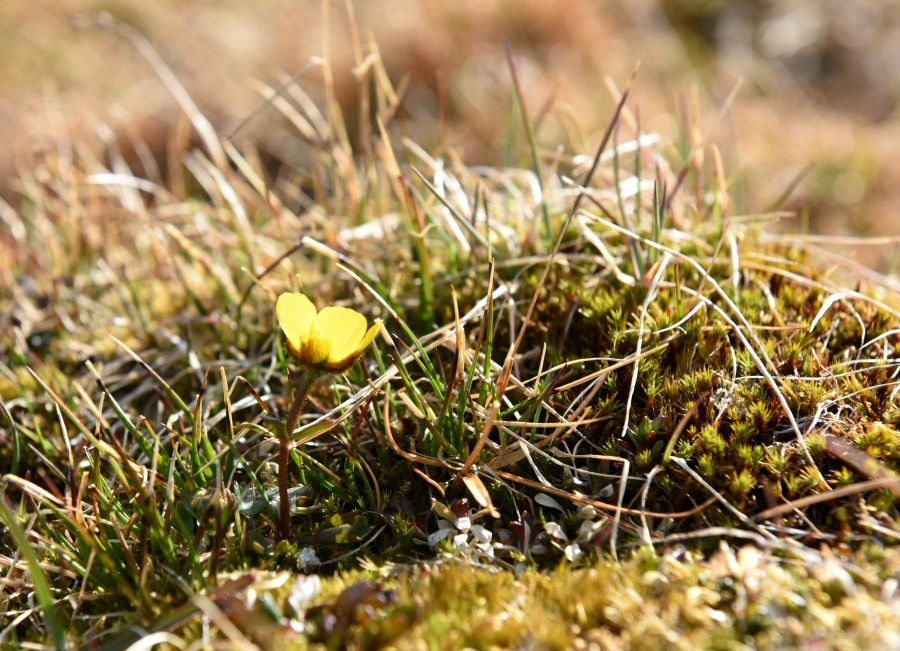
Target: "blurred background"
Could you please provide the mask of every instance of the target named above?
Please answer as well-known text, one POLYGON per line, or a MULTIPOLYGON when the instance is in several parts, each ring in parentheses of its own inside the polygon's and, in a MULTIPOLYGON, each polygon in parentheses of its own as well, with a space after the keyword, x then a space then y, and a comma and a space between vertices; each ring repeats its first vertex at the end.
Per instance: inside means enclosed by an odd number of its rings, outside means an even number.
POLYGON ((0 3, 0 143, 0 186, 5 197, 15 197, 14 171, 55 144, 73 139, 90 143, 137 133, 161 153, 180 114, 174 98, 122 30, 98 27, 96 17, 103 11, 134 27, 150 41, 218 130, 243 144, 260 147, 275 158, 290 161, 294 144, 284 119, 272 108, 260 110, 259 81, 276 87, 289 75, 316 100, 322 100, 323 56, 331 63, 339 100, 352 120, 358 88, 354 73, 362 64, 359 46, 374 42, 403 101, 404 118, 410 137, 438 155, 452 147, 468 164, 504 164, 512 93, 502 38, 510 41, 531 115, 540 117, 539 141, 550 150, 562 145, 568 153, 591 153, 611 116, 616 97, 640 63, 629 105, 644 129, 674 140, 693 121, 707 140, 720 146, 740 211, 764 211, 798 181, 785 207, 803 213, 803 221, 788 226, 831 235, 852 234, 885 239, 876 246, 852 246, 846 253, 883 270, 898 271, 896 239, 900 239, 900 3, 889 0, 569 0, 560 3, 543 0, 389 0, 359 2, 278 0, 32 0, 0 3))

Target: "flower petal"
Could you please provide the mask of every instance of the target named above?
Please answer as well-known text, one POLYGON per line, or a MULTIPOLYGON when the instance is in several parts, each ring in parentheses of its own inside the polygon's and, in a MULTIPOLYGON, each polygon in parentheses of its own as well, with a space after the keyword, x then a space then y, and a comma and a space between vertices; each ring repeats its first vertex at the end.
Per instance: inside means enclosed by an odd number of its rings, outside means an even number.
POLYGON ((356 347, 366 332, 366 321, 363 315, 351 309, 340 307, 325 307, 316 317, 310 337, 310 347, 318 347, 326 353, 312 364, 324 362, 327 367, 341 367, 352 361, 356 347))
POLYGON ((370 345, 380 330, 382 321, 378 318, 366 332, 362 339, 356 347, 353 353, 354 357, 361 355, 364 350, 370 345))
POLYGON ((311 329, 316 317, 316 307, 303 293, 291 293, 287 292, 280 295, 276 304, 276 315, 279 323, 285 334, 291 352, 296 356, 302 356, 309 339, 311 329))
POLYGON ((379 318, 365 333, 359 343, 351 353, 343 356, 332 355, 323 363, 324 367, 331 371, 340 372, 346 371, 372 341, 379 331, 381 325, 381 321, 379 318))

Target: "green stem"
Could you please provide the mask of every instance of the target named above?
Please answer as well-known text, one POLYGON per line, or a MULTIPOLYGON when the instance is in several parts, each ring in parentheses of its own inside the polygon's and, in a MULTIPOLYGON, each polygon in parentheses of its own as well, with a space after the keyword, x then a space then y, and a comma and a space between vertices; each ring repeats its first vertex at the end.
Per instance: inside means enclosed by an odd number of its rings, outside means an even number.
POLYGON ((283 541, 290 537, 290 507, 288 495, 290 448, 290 442, 307 399, 309 390, 318 373, 315 368, 306 368, 294 393, 293 402, 284 422, 284 431, 279 440, 279 455, 278 459, 279 471, 280 527, 280 537, 283 541))

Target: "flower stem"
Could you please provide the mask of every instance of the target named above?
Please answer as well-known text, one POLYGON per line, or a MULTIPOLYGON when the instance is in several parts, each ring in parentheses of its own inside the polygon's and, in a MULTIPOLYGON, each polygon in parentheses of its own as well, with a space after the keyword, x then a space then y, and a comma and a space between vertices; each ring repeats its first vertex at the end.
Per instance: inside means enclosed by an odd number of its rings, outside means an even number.
POLYGON ((278 458, 279 474, 280 528, 280 540, 287 540, 290 536, 290 506, 288 494, 290 451, 290 440, 296 427, 307 399, 309 390, 317 374, 316 370, 308 367, 303 373, 295 390, 292 404, 284 422, 284 431, 279 440, 279 454, 278 458))

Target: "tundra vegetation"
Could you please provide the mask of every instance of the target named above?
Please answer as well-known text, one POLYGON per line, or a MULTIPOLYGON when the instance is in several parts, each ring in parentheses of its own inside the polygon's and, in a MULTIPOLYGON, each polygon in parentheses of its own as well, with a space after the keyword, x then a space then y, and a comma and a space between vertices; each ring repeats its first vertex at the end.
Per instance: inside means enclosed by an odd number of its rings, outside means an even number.
POLYGON ((326 101, 317 104, 295 83, 265 93, 294 130, 300 164, 278 167, 218 134, 201 111, 185 100, 185 126, 173 129, 164 166, 138 140, 64 143, 18 170, 16 201, 0 206, 0 409, 2 644, 123 649, 136 642, 180 649, 197 643, 258 648, 595 648, 896 647, 900 641, 898 522, 900 315, 889 277, 823 265, 804 236, 776 235, 779 205, 756 212, 737 209, 720 151, 703 136, 716 127, 688 114, 677 133, 644 132, 626 82, 614 94, 606 128, 589 149, 575 151, 540 141, 540 115, 524 101, 514 57, 510 57, 509 166, 468 166, 451 148, 435 153, 404 136, 400 94, 373 46, 359 88, 359 122, 350 128, 325 79, 326 101), (379 331, 322 372, 303 374, 300 334, 290 344, 277 325, 276 300, 285 292, 302 293, 318 307, 352 308, 379 331))

